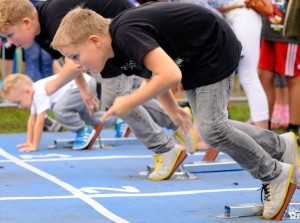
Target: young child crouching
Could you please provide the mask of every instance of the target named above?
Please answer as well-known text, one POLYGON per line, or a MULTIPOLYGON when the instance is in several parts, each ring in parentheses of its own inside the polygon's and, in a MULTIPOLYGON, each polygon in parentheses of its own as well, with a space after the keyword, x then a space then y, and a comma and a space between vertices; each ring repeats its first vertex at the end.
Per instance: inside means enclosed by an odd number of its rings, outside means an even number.
MULTIPOLYGON (((83 101, 75 81, 72 81, 62 87, 50 96, 46 94, 45 85, 48 81, 58 77, 55 75, 34 82, 26 75, 19 73, 10 75, 6 78, 3 84, 2 93, 5 98, 11 102, 16 104, 21 108, 30 108, 31 112, 27 122, 27 138, 26 143, 20 144, 17 145, 21 152, 28 152, 38 150, 43 130, 45 120, 45 116, 48 110, 50 110, 54 113, 56 120, 60 122, 66 129, 76 133, 75 141, 73 145, 73 149, 76 150, 86 149, 92 141, 94 141, 97 136, 96 130, 92 127, 93 125, 102 124, 100 120, 102 116, 103 112, 99 111, 95 113, 93 117, 90 114, 83 101)), ((94 94, 97 95, 96 90, 96 82, 94 78, 84 73, 84 77, 90 88, 93 89, 94 94)), ((105 121, 104 125, 110 126, 116 123, 117 117, 113 116, 110 120, 105 121)))

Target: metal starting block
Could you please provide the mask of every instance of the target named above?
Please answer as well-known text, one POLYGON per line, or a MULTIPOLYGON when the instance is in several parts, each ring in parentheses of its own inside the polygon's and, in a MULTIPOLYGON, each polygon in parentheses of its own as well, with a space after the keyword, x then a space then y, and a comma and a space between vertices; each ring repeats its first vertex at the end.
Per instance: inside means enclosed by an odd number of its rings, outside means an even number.
MULTIPOLYGON (((48 149, 66 148, 72 148, 75 140, 76 139, 70 138, 66 139, 55 139, 53 143, 53 145, 48 146, 48 149)), ((100 148, 99 139, 96 139, 96 140, 93 146, 92 145, 93 150, 95 148, 100 148)))
MULTIPOLYGON (((94 149, 103 149, 108 148, 112 146, 121 145, 127 145, 125 144, 135 145, 142 144, 135 138, 102 138, 98 137, 92 147, 94 149)), ((72 148, 74 142, 74 138, 65 138, 63 139, 55 139, 53 145, 48 146, 49 149, 62 148, 72 148)))
POLYGON ((183 164, 184 168, 188 171, 192 173, 211 172, 226 171, 241 170, 243 169, 239 164, 232 160, 228 159, 221 159, 219 160, 210 161, 206 161, 188 162, 183 164))
MULTIPOLYGON (((197 176, 196 176, 192 174, 184 168, 185 167, 181 164, 173 174, 170 178, 171 179, 183 180, 188 179, 197 179, 197 176)), ((147 164, 147 171, 143 172, 140 172, 139 175, 143 176, 148 177, 148 176, 154 169, 154 165, 149 164, 148 166, 147 164)))
POLYGON ((233 160, 231 159, 217 159, 218 155, 219 155, 219 151, 213 148, 208 148, 202 160, 201 161, 186 163, 183 164, 184 168, 188 171, 192 173, 211 172, 223 171, 227 171, 242 170, 241 166, 233 160))
MULTIPOLYGON (((225 213, 223 214, 217 215, 218 218, 226 219, 239 218, 244 217, 261 216, 263 211, 263 204, 253 203, 249 203, 251 204, 231 205, 226 205, 225 208, 225 213)), ((282 220, 296 220, 296 218, 299 222, 300 216, 300 203, 290 202, 288 207, 287 207, 286 211, 283 216, 282 220)))

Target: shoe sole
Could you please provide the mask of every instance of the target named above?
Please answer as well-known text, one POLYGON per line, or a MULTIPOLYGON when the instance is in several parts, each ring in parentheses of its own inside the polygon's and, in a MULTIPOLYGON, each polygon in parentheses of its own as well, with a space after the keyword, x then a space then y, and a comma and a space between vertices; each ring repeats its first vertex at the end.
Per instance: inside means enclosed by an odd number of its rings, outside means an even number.
POLYGON ((131 133, 132 132, 130 128, 128 128, 124 136, 125 138, 129 137, 129 136, 131 133))
POLYGON ((176 161, 173 166, 173 167, 167 176, 162 178, 150 178, 152 179, 148 178, 151 180, 157 181, 164 180, 168 180, 173 174, 185 159, 187 157, 187 153, 184 150, 180 149, 181 150, 176 161))
POLYGON ((98 136, 103 128, 103 125, 97 124, 96 124, 94 128, 95 129, 95 133, 91 141, 88 145, 86 149, 89 150, 91 149, 95 142, 98 136))
POLYGON ((290 172, 288 177, 288 181, 287 183, 288 187, 286 189, 284 201, 280 205, 277 211, 271 216, 267 218, 264 219, 269 220, 277 218, 282 218, 285 211, 292 197, 296 187, 295 187, 295 184, 291 183, 291 180, 293 172, 293 165, 289 165, 291 166, 290 172), (293 185, 294 185, 294 186, 290 186, 293 185))
POLYGON ((274 220, 279 221, 281 221, 289 204, 294 193, 296 189, 297 185, 293 183, 290 183, 286 198, 284 202, 282 207, 278 213, 275 217, 274 220))

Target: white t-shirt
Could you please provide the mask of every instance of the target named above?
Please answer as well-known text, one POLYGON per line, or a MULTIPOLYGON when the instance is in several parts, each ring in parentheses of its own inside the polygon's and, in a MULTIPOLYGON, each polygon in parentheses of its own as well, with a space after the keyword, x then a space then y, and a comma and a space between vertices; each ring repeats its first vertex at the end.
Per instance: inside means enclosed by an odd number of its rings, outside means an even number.
MULTIPOLYGON (((77 86, 74 80, 73 80, 60 88, 56 92, 49 96, 46 93, 45 88, 45 84, 49 81, 56 78, 58 76, 57 74, 40 80, 35 82, 33 85, 34 94, 32 103, 31 108, 31 114, 39 114, 47 110, 51 110, 53 106, 56 102, 60 100, 60 98, 69 90, 78 88, 77 87, 77 86)), ((89 74, 84 74, 84 77, 87 83, 89 82, 91 78, 89 74)))

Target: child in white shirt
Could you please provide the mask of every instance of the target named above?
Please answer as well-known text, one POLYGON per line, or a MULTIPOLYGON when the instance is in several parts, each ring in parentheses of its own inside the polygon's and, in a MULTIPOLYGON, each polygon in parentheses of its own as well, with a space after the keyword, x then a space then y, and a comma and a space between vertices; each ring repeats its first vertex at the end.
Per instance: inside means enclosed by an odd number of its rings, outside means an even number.
MULTIPOLYGON (((58 77, 55 75, 45 78, 33 83, 33 81, 27 76, 23 74, 13 74, 6 78, 3 84, 2 92, 3 96, 13 103, 15 103, 21 108, 30 108, 31 114, 27 123, 27 138, 26 143, 17 145, 23 153, 38 150, 39 145, 43 130, 46 112, 51 109, 55 116, 56 120, 60 122, 65 128, 76 133, 76 138, 73 147, 74 150, 86 149, 89 145, 97 136, 95 129, 94 130, 91 125, 102 124, 106 126, 110 126, 116 123, 117 119, 115 116, 111 119, 104 123, 101 123, 100 119, 103 113, 102 111, 95 112, 93 118, 89 113, 82 99, 78 88, 74 80, 72 81, 62 87, 50 96, 46 94, 45 85, 48 81, 58 77)), ((84 77, 89 86, 93 91, 96 96, 96 83, 95 79, 87 74, 84 74, 84 77)))

